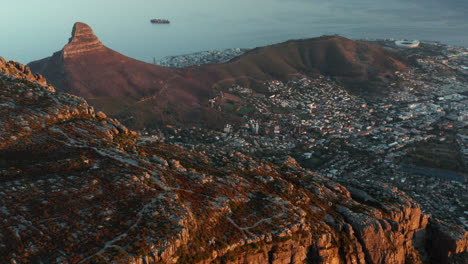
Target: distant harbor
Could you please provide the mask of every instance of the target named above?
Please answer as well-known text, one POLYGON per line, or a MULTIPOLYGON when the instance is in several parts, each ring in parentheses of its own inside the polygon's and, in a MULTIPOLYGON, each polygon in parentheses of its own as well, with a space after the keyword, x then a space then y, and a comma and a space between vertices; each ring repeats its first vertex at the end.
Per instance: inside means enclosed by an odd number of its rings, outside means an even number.
POLYGON ((154 24, 170 24, 170 21, 166 19, 151 19, 150 22, 154 24))

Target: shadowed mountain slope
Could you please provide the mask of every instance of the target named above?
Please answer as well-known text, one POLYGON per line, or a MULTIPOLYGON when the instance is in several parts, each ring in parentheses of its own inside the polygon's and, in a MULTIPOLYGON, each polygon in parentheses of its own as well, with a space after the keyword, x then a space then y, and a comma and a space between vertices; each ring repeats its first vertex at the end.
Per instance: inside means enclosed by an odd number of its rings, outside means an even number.
POLYGON ((255 49, 225 64, 207 65, 178 69, 163 67, 150 64, 127 57, 104 46, 95 35, 90 27, 83 23, 75 23, 69 43, 63 49, 52 56, 29 64, 33 71, 43 74, 55 86, 61 90, 90 99, 90 103, 114 116, 118 116, 128 125, 139 128, 160 123, 198 124, 213 125, 222 120, 235 118, 215 111, 208 107, 208 99, 215 94, 216 88, 222 88, 236 83, 258 88, 265 80, 278 79, 283 80, 299 75, 308 75, 321 74, 334 77, 355 92, 365 95, 380 94, 385 93, 385 86, 379 85, 393 78, 395 71, 403 71, 408 68, 390 52, 378 47, 337 36, 322 37, 313 39, 288 41, 280 44, 255 49))
POLYGON ((180 70, 156 66, 130 58, 104 46, 94 34, 92 29, 88 25, 81 23, 75 23, 73 32, 68 44, 60 51, 55 53, 50 57, 34 62, 29 65, 33 71, 41 73, 48 77, 50 82, 61 90, 89 99, 101 108, 106 110, 115 115, 128 108, 134 108, 138 109, 139 105, 144 105, 144 112, 152 112, 153 117, 164 121, 167 114, 172 119, 177 120, 176 113, 167 111, 176 105, 180 115, 189 116, 192 109, 200 108, 200 104, 210 95, 211 88, 198 81, 186 77, 180 70), (152 104, 148 106, 143 102, 157 98, 157 105, 152 104), (110 104, 107 99, 113 99, 110 104))
MULTIPOLYGON (((130 58, 106 47, 100 41, 89 26, 83 23, 76 23, 73 28, 72 36, 67 44, 61 51, 57 52, 51 57, 39 61, 33 62, 29 65, 34 71, 43 72, 52 77, 49 81, 63 90, 81 96, 89 98, 104 97, 134 96, 136 97, 143 96, 150 92, 159 92, 164 89, 166 85, 176 80, 182 83, 170 87, 180 87, 184 85, 191 85, 188 79, 183 76, 181 71, 157 66, 130 58)), ((202 90, 198 95, 203 94, 202 90)))
POLYGON ((338 36, 327 36, 318 38, 299 40, 293 40, 270 46, 257 48, 223 65, 213 65, 206 67, 217 73, 216 78, 220 80, 232 78, 241 80, 244 76, 251 80, 279 79, 283 80, 295 75, 311 75, 320 74, 334 77, 341 81, 349 88, 360 85, 367 88, 360 91, 363 95, 384 92, 373 88, 385 89, 380 86, 372 88, 367 83, 381 81, 385 83, 387 79, 394 79, 394 71, 404 71, 409 68, 391 52, 380 47, 359 42, 338 36))

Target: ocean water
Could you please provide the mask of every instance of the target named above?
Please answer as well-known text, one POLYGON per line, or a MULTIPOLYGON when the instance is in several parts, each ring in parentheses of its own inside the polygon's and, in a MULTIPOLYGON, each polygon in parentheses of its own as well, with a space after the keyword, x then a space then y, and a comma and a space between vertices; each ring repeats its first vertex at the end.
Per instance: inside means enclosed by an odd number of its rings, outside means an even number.
POLYGON ((48 56, 60 49, 68 42, 74 21, 89 23, 104 44, 128 56, 149 62, 156 58, 206 50, 239 47, 251 48, 281 42, 291 39, 315 37, 326 34, 338 34, 353 38, 400 38, 442 41, 449 44, 468 46, 468 0, 298 0, 128 0, 30 0, 14 1, 0 0, 0 56, 25 63, 48 56), (169 25, 154 25, 148 21, 153 18, 166 18, 173 22, 169 25))

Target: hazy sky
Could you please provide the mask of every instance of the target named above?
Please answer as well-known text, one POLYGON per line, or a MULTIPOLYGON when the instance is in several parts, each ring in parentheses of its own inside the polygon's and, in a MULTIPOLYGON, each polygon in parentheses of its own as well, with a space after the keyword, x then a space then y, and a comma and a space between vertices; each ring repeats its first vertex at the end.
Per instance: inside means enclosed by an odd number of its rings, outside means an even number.
POLYGON ((67 42, 74 22, 79 21, 90 24, 104 43, 113 49, 135 58, 151 62, 153 56, 159 57, 203 50, 233 47, 253 47, 283 41, 292 38, 303 38, 336 33, 351 37, 387 37, 442 40, 449 43, 468 46, 468 0, 300 0, 132 0, 26 0, 18 1, 0 0, 1 11, 0 20, 0 56, 26 63, 32 60, 45 57, 62 48, 67 42), (150 18, 169 18, 172 23, 168 26, 149 24, 150 18))

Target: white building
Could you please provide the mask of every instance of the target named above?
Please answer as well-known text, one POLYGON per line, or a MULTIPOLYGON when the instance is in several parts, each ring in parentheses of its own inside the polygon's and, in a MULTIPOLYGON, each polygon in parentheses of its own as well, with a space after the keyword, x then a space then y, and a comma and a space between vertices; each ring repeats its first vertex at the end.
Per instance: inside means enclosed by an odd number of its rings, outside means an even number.
POLYGON ((395 41, 396 46, 403 48, 415 48, 419 47, 420 43, 420 41, 418 40, 397 40, 399 41, 395 41))

